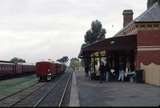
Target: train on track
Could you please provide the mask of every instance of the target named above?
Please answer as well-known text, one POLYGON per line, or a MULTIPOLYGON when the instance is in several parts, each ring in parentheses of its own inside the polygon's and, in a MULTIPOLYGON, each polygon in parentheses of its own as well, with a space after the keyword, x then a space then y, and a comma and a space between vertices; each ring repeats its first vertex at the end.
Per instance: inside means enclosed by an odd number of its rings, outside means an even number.
POLYGON ((39 81, 48 81, 59 75, 63 74, 65 72, 66 66, 63 64, 59 63, 55 63, 47 61, 40 61, 42 62, 37 62, 36 65, 36 74, 39 79, 39 81))
POLYGON ((27 63, 14 63, 6 61, 0 61, 0 79, 6 79, 4 78, 14 77, 19 75, 34 74, 36 70, 35 65, 27 63))

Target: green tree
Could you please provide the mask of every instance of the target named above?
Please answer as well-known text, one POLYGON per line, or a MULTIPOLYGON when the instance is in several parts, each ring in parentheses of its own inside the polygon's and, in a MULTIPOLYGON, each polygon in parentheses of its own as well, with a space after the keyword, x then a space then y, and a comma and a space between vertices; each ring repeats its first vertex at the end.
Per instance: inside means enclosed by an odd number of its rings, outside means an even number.
POLYGON ((84 41, 88 44, 92 43, 95 39, 94 38, 92 35, 92 31, 90 30, 88 30, 85 35, 84 38, 86 39, 84 41))
POLYGON ((81 59, 81 63, 82 67, 85 67, 84 60, 85 59, 81 59))
POLYGON ((84 39, 87 45, 88 44, 89 44, 95 41, 100 40, 105 38, 106 31, 103 27, 102 29, 102 25, 100 21, 96 20, 94 21, 92 21, 91 25, 91 29, 87 31, 84 37, 84 39))
POLYGON ((15 57, 10 60, 10 61, 14 63, 23 63, 27 62, 23 59, 16 57, 15 57))
MULTIPOLYGON (((84 37, 85 44, 84 42, 81 46, 81 50, 79 56, 82 52, 82 48, 83 48, 89 44, 94 43, 92 42, 98 41, 104 39, 105 39, 106 30, 103 28, 102 29, 102 25, 100 21, 97 20, 93 21, 92 20, 91 27, 89 30, 88 29, 84 37)), ((82 66, 83 66, 87 69, 91 68, 90 67, 90 62, 91 62, 90 58, 83 58, 81 61, 82 66)))
POLYGON ((100 32, 100 31, 102 27, 102 25, 100 21, 96 20, 94 21, 92 21, 91 27, 92 31, 99 32, 100 32))
POLYGON ((59 62, 64 64, 68 62, 69 59, 68 56, 63 56, 63 57, 57 60, 59 62))
POLYGON ((105 39, 106 30, 103 28, 102 28, 97 38, 98 40, 105 39))
POLYGON ((81 63, 78 58, 72 58, 70 62, 70 63, 69 67, 73 69, 74 71, 78 69, 81 65, 81 63))

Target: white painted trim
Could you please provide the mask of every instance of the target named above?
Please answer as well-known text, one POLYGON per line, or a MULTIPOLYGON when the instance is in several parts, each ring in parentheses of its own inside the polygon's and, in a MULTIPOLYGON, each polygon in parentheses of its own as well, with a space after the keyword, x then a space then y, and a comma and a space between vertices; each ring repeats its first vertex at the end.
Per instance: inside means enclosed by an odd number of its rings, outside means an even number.
POLYGON ((160 51, 160 46, 138 46, 137 50, 140 51, 160 51))
POLYGON ((160 45, 156 46, 138 46, 138 48, 160 48, 160 45))

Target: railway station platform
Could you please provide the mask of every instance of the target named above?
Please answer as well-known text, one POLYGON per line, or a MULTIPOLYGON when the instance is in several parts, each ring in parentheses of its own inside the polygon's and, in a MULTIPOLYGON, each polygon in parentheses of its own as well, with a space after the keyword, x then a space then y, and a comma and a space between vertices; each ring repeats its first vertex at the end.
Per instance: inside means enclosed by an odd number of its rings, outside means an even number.
POLYGON ((111 107, 118 106, 156 106, 160 107, 160 87, 146 84, 139 83, 123 82, 109 82, 99 83, 99 81, 95 81, 85 78, 84 72, 74 72, 73 75, 72 79, 72 83, 70 99, 70 105, 68 106, 83 106, 81 107, 90 106, 107 106, 111 107))

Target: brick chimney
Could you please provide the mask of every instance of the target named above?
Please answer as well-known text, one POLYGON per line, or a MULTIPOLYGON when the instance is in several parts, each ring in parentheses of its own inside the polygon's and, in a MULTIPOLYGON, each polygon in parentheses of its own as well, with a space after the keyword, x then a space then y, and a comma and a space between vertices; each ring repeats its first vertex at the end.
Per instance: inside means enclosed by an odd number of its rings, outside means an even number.
POLYGON ((130 23, 133 19, 133 11, 131 10, 124 10, 123 13, 123 27, 124 27, 130 23))

